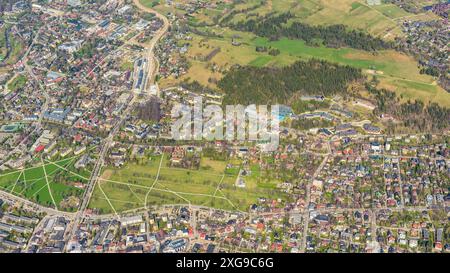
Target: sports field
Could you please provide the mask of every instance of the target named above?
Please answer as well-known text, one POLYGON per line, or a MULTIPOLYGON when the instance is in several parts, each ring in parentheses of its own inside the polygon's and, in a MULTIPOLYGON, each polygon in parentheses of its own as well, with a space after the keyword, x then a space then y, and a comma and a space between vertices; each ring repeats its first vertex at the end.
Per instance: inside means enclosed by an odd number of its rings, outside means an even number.
POLYGON ((67 203, 68 197, 80 197, 83 192, 81 185, 87 183, 89 179, 90 173, 87 169, 82 170, 78 170, 73 166, 78 159, 79 155, 75 157, 71 157, 56 161, 49 161, 45 160, 41 165, 24 169, 0 174, 0 188, 5 191, 26 199, 33 201, 42 205, 63 210, 72 210, 76 209, 76 205, 67 203))
POLYGON ((245 178, 246 186, 241 188, 235 186, 242 162, 237 161, 227 167, 231 162, 213 160, 208 158, 202 158, 199 170, 193 170, 169 167, 167 155, 153 156, 143 164, 130 163, 121 169, 114 169, 110 168, 105 170, 96 187, 89 208, 98 209, 100 213, 116 213, 148 206, 154 206, 172 204, 187 204, 213 207, 226 210, 235 210, 248 211, 250 205, 258 202, 258 198, 262 197, 286 200, 287 195, 277 190, 276 186, 280 181, 268 181, 262 182, 258 167, 252 165, 252 174, 245 178))

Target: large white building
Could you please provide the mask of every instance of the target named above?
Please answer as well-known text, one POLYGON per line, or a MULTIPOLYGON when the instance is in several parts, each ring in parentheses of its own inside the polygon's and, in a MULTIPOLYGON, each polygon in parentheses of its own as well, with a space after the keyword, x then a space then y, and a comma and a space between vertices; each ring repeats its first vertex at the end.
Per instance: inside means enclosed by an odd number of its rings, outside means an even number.
POLYGON ((134 216, 125 217, 121 218, 121 225, 124 226, 139 224, 143 222, 142 216, 138 215, 134 216))

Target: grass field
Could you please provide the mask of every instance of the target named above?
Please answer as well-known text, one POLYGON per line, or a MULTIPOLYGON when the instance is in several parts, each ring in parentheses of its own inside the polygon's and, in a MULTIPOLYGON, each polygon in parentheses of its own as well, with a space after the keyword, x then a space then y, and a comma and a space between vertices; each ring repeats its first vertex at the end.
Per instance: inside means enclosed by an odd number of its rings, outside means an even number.
POLYGON ((27 77, 23 75, 18 75, 9 82, 7 87, 10 91, 14 92, 23 87, 24 87, 27 82, 27 77))
POLYGON ((9 34, 9 39, 11 47, 11 51, 8 58, 4 59, 7 54, 7 49, 6 45, 5 32, 8 27, 9 29, 9 25, 4 25, 0 30, 0 61, 4 63, 4 64, 11 65, 16 63, 22 52, 24 48, 24 45, 22 41, 13 35, 9 34))
POLYGON ((72 210, 76 208, 67 207, 61 208, 61 202, 70 196, 77 197, 81 196, 83 190, 74 186, 75 183, 87 183, 90 174, 89 170, 77 171, 73 165, 79 157, 72 157, 53 162, 47 161, 43 164, 39 166, 0 174, 0 187, 2 190, 35 202, 45 206, 66 210, 72 210))
POLYGON ((6 55, 7 51, 6 45, 5 34, 6 27, 4 26, 0 28, 0 61, 2 61, 6 55))
MULTIPOLYGON (((394 51, 382 51, 375 55, 368 52, 346 48, 337 49, 307 46, 303 41, 283 39, 276 41, 269 41, 264 38, 258 38, 249 33, 239 32, 222 27, 212 26, 213 18, 220 17, 219 22, 229 16, 231 12, 237 12, 229 21, 235 23, 240 21, 247 20, 270 13, 283 13, 288 11, 296 15, 291 21, 300 21, 315 25, 343 24, 354 29, 364 30, 372 34, 389 40, 402 35, 399 25, 402 18, 413 18, 420 17, 425 20, 431 20, 437 18, 432 13, 412 14, 392 4, 384 4, 376 6, 368 6, 366 0, 269 0, 262 6, 258 6, 261 1, 257 0, 247 0, 234 4, 212 1, 219 4, 214 8, 205 8, 196 13, 191 21, 198 25, 202 23, 211 25, 203 28, 223 36, 225 38, 215 38, 193 35, 193 41, 180 41, 192 44, 187 55, 191 65, 187 74, 177 79, 171 77, 161 80, 160 84, 162 88, 175 85, 184 80, 195 80, 206 86, 215 88, 215 82, 223 77, 223 72, 235 64, 259 66, 284 66, 300 59, 318 58, 360 68, 369 74, 376 74, 380 76, 381 86, 387 87, 405 99, 417 99, 427 102, 436 102, 444 106, 450 106, 450 94, 437 85, 431 76, 420 74, 417 63, 413 58, 394 51), (266 53, 259 53, 255 51, 255 46, 265 46, 279 49, 282 53, 277 56, 271 56, 266 53), (216 48, 221 48, 220 52, 209 61, 200 61, 203 57, 216 48), (231 41, 237 35, 241 46, 232 46, 231 41), (238 12, 250 8, 250 12, 238 12)), ((166 5, 166 1, 160 1, 154 8, 166 14, 170 12, 184 12, 180 9, 166 5)), ((142 0, 144 4, 151 5, 154 1, 142 0)), ((186 4, 187 0, 179 0, 175 3, 186 4)), ((423 5, 430 1, 420 1, 423 5)))
POLYGON ((275 189, 278 182, 266 183, 260 183, 260 171, 255 171, 246 180, 246 188, 237 188, 235 184, 240 169, 239 165, 227 169, 227 162, 214 160, 202 157, 199 170, 192 170, 170 167, 166 155, 153 157, 142 165, 131 163, 121 169, 106 169, 96 187, 89 207, 97 209, 102 213, 120 212, 133 209, 168 204, 187 204, 208 206, 228 210, 237 210, 247 211, 250 205, 256 203, 259 197, 276 198, 284 199, 288 197, 275 189))
MULTIPOLYGON (((226 4, 220 1, 211 1, 217 3, 216 7, 205 8, 200 10, 191 21, 198 24, 204 23, 211 25, 213 22, 212 18, 219 17, 220 21, 228 16, 232 12, 236 13, 229 21, 234 23, 251 19, 271 13, 284 13, 288 11, 295 15, 294 21, 300 21, 311 24, 318 25, 343 24, 353 29, 362 29, 374 35, 389 39, 393 39, 398 36, 402 36, 397 20, 400 18, 417 16, 391 4, 384 4, 376 6, 368 6, 366 0, 267 0, 265 5, 260 6, 261 0, 246 0, 233 5, 229 3, 226 4), (241 11, 250 9, 250 11, 244 12, 241 11)), ((182 10, 177 9, 173 6, 167 6, 165 1, 161 0, 154 8, 163 13, 174 12, 182 12, 182 10)), ((141 0, 142 3, 148 6, 152 6, 154 1, 148 0, 141 0)), ((436 16, 431 13, 427 13, 426 16, 428 20, 436 19, 436 16)), ((176 0, 176 4, 184 4, 189 1, 183 0, 176 0)), ((430 1, 421 1, 425 3, 430 1)))
MULTIPOLYGON (((223 72, 235 64, 259 66, 284 66, 300 59, 318 58, 360 68, 369 75, 377 75, 381 82, 380 87, 384 87, 396 92, 403 100, 418 99, 426 102, 436 102, 443 106, 450 107, 450 94, 437 85, 434 78, 419 73, 418 64, 413 58, 394 51, 382 51, 376 54, 347 48, 337 49, 307 46, 303 41, 283 39, 276 41, 269 41, 264 38, 256 38, 253 34, 234 31, 224 27, 210 26, 206 30, 225 36, 223 39, 193 35, 193 41, 180 41, 192 44, 187 55, 191 66, 188 73, 177 79, 171 77, 161 80, 160 84, 162 88, 175 85, 184 80, 195 80, 204 85, 214 88, 215 82, 223 77, 223 72), (277 56, 271 56, 266 53, 257 53, 254 48, 261 45, 279 49, 282 53, 277 56), (200 60, 215 48, 221 48, 220 52, 209 61, 200 60), (231 46, 231 40, 237 35, 241 46, 231 46)), ((290 0, 275 1, 271 0, 262 6, 245 13, 239 12, 231 18, 231 23, 254 18, 273 12, 280 13, 288 11, 296 15, 295 20, 315 25, 344 24, 351 28, 364 30, 372 34, 389 40, 402 35, 399 24, 403 18, 427 20, 436 19, 435 15, 429 13, 411 14, 392 4, 384 4, 376 6, 368 6, 364 0, 290 0)), ((255 7, 261 2, 257 0, 247 0, 234 5, 222 3, 215 8, 201 9, 190 22, 211 24, 214 16, 222 16, 220 21, 232 12, 255 7)), ((165 5, 165 1, 161 1, 155 8, 165 13, 182 11, 171 6, 165 5)), ((415 1, 422 4, 426 4, 430 1, 415 1)), ((180 0, 175 3, 187 3, 180 0)))
POLYGON ((120 65, 120 69, 123 71, 133 71, 134 65, 134 63, 130 61, 127 60, 123 61, 120 65))

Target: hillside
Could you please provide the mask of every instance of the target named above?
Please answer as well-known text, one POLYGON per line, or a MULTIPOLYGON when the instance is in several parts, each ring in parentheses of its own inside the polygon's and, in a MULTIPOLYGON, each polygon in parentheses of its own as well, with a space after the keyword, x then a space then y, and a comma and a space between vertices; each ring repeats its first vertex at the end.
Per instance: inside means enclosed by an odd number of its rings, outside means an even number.
POLYGON ((273 39, 269 36, 264 37, 261 31, 252 31, 244 26, 249 22, 260 22, 263 17, 273 18, 288 12, 293 16, 281 25, 288 28, 295 23, 307 26, 319 26, 326 27, 339 24, 345 27, 347 32, 356 32, 355 38, 362 35, 384 40, 387 44, 398 37, 402 37, 401 22, 405 19, 434 19, 435 15, 428 13, 412 14, 393 4, 385 4, 377 6, 368 6, 364 0, 334 0, 330 1, 312 0, 295 1, 291 0, 273 1, 248 0, 231 2, 217 1, 193 9, 189 2, 180 0, 174 5, 168 5, 163 1, 147 3, 167 14, 174 14, 190 28, 189 39, 178 40, 179 45, 187 44, 190 48, 185 55, 190 65, 188 73, 178 78, 169 77, 160 81, 162 87, 171 86, 184 80, 197 81, 214 89, 217 83, 234 64, 262 67, 282 67, 298 61, 316 58, 351 66, 361 69, 368 78, 376 76, 379 82, 379 87, 395 91, 404 101, 418 99, 426 102, 436 102, 444 106, 450 106, 450 94, 436 84, 436 79, 428 75, 421 74, 416 60, 412 57, 388 47, 374 46, 375 51, 364 48, 364 43, 355 46, 341 41, 328 42, 321 36, 305 41, 303 37, 290 36, 273 39), (214 51, 216 52, 212 58, 203 58, 214 51), (266 51, 256 51, 257 47, 269 49, 266 51), (271 49, 278 54, 268 54, 271 49))

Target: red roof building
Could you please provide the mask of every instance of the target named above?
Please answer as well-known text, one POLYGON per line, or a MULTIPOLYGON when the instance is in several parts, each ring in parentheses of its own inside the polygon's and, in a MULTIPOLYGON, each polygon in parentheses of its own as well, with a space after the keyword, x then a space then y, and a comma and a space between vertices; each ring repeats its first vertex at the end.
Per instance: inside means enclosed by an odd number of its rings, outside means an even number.
POLYGON ((36 153, 42 152, 45 148, 45 146, 43 145, 39 145, 35 150, 36 153))

